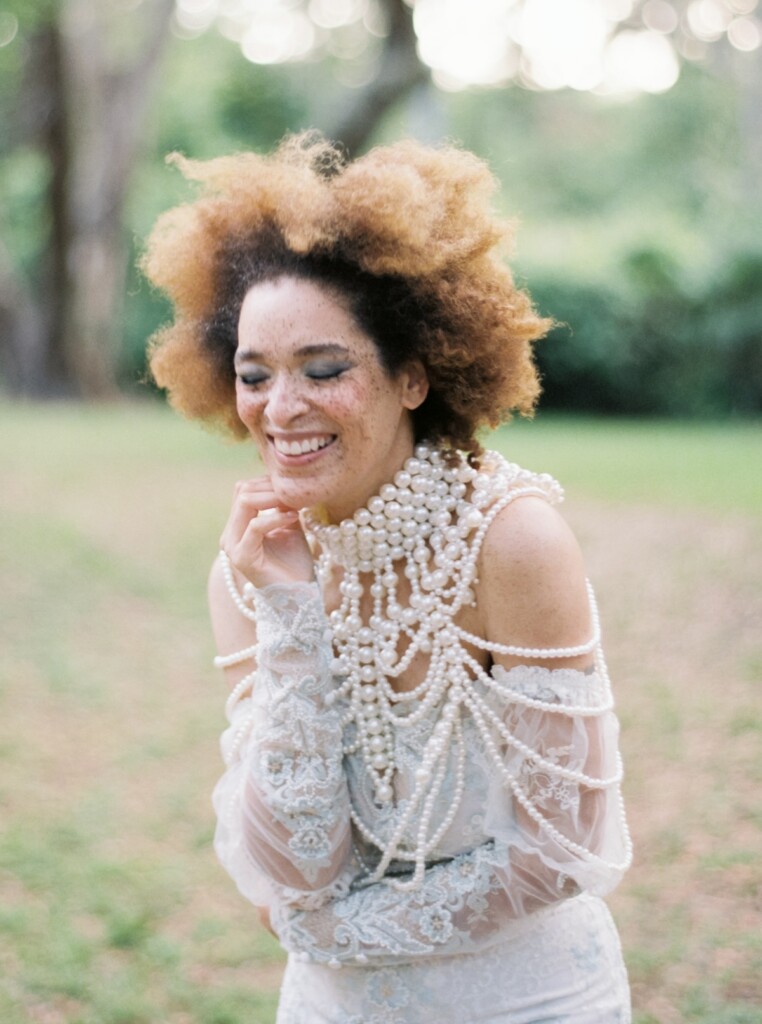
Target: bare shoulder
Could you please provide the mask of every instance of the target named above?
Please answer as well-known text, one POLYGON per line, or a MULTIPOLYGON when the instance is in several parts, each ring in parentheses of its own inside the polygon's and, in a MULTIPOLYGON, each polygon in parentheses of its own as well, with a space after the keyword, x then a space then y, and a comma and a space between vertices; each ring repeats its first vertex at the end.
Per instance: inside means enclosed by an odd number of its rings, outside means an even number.
POLYGON ((578 543, 572 531, 560 513, 542 498, 527 496, 512 502, 497 515, 487 532, 480 555, 478 597, 483 628, 488 639, 503 643, 534 647, 562 647, 579 645, 589 639, 591 627, 584 563, 578 543))

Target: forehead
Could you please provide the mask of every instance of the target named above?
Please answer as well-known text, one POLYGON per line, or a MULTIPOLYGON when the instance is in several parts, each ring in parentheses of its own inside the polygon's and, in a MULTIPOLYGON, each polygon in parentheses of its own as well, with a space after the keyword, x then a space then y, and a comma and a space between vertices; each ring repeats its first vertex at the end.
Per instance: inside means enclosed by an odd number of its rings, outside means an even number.
POLYGON ((238 328, 238 349, 273 344, 280 348, 310 343, 321 344, 326 343, 352 345, 373 344, 356 322, 347 302, 336 290, 316 282, 290 277, 284 277, 256 284, 247 293, 241 307, 238 328))

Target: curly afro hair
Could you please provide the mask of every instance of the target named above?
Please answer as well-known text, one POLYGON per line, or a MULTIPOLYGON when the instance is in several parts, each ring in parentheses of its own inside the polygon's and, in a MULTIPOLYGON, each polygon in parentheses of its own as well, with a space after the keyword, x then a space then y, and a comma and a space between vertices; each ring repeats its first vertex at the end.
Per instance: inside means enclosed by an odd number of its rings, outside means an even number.
POLYGON ((201 182, 200 198, 162 214, 152 231, 141 265, 146 276, 173 300, 176 320, 151 338, 150 367, 157 384, 168 390, 171 404, 187 416, 218 424, 239 437, 247 433, 236 412, 234 361, 240 305, 252 285, 286 275, 319 281, 345 299, 359 324, 375 342, 384 368, 391 376, 409 360, 420 359, 427 372, 431 389, 424 404, 413 413, 416 437, 477 454, 481 449, 475 433, 508 418, 513 410, 530 415, 540 390, 530 344, 545 334, 552 323, 536 314, 527 294, 516 287, 499 251, 509 237, 509 226, 492 215, 489 202, 497 184, 485 164, 475 156, 451 146, 430 148, 409 140, 378 148, 349 163, 338 148, 314 132, 286 138, 270 157, 247 153, 197 163, 172 155, 186 177, 201 182))

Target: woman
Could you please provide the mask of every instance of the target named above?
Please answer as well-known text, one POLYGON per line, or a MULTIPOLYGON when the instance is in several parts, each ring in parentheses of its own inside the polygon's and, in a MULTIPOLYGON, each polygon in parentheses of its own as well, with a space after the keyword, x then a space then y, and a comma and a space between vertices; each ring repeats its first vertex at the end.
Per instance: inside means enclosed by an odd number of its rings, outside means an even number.
POLYGON ((409 142, 378 149, 346 166, 333 147, 312 135, 287 140, 271 158, 246 155, 181 167, 206 187, 196 202, 163 215, 150 240, 144 268, 175 302, 176 319, 153 343, 152 370, 178 409, 254 439, 266 474, 238 484, 209 587, 212 623, 231 691, 223 750, 227 768, 213 796, 218 816, 215 850, 246 898, 267 911, 288 956, 278 1024, 419 1024, 424 1021, 595 1024, 630 1021, 627 985, 617 935, 601 897, 617 884, 631 857, 622 808, 617 733, 593 600, 575 540, 553 506, 563 495, 554 479, 529 473, 480 448, 475 432, 516 410, 529 414, 539 389, 530 344, 548 329, 496 254, 506 229, 489 212, 493 180, 480 160, 453 148, 434 150, 409 142))

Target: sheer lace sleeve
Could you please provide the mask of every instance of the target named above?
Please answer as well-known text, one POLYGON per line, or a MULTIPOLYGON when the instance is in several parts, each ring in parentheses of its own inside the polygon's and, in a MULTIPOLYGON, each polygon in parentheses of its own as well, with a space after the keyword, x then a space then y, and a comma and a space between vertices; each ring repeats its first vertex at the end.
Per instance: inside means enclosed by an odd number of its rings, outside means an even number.
POLYGON ((522 666, 509 670, 494 668, 487 687, 469 686, 468 703, 482 746, 474 755, 483 762, 489 782, 484 825, 485 843, 427 868, 420 884, 411 887, 387 877, 311 913, 286 910, 276 914, 275 924, 284 947, 319 962, 392 963, 414 957, 479 951, 519 927, 526 916, 584 891, 602 896, 616 885, 629 863, 630 849, 619 790, 621 771, 617 747, 618 729, 603 664, 602 674, 522 666))
POLYGON ((317 584, 272 585, 253 593, 258 642, 255 648, 217 661, 223 665, 254 656, 258 666, 232 691, 227 708, 229 725, 220 742, 227 769, 212 795, 218 821, 215 836, 215 852, 245 897, 261 907, 276 902, 291 906, 314 907, 348 889, 348 861, 351 847, 349 803, 342 761, 342 728, 339 710, 332 705, 331 648, 322 600, 317 584))

